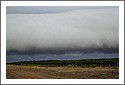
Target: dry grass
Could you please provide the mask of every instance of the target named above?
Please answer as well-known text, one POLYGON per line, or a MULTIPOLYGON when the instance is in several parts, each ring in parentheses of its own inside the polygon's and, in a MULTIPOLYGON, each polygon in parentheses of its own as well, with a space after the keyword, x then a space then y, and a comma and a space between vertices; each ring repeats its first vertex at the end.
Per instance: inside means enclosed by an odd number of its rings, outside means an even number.
POLYGON ((105 68, 101 68, 97 67, 95 68, 91 68, 75 67, 48 67, 32 66, 23 66, 11 65, 7 65, 7 69, 6 73, 7 75, 7 79, 118 79, 119 77, 119 69, 105 68))

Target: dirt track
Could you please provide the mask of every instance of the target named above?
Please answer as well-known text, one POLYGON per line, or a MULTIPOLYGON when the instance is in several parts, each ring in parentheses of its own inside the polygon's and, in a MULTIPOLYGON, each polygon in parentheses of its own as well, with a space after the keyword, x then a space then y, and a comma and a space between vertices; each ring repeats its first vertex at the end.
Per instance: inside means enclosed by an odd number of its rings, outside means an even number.
POLYGON ((114 79, 114 78, 118 79, 119 77, 119 70, 117 69, 106 68, 102 68, 96 67, 98 68, 91 68, 75 67, 46 67, 30 66, 21 66, 11 65, 7 65, 7 79, 114 79))

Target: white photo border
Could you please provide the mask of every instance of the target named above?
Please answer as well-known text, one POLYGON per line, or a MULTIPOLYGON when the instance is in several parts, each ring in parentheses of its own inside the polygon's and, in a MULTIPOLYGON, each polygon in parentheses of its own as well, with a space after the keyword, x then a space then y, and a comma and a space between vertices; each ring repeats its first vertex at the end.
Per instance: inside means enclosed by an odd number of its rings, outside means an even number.
POLYGON ((1 1, 1 84, 124 84, 124 1, 1 1), (6 6, 119 6, 119 79, 15 79, 6 79, 6 6))

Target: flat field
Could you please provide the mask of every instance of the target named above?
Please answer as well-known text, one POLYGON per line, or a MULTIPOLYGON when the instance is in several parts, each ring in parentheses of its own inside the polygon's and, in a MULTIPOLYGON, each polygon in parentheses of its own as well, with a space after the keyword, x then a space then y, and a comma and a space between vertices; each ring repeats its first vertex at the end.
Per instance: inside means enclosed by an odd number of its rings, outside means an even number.
POLYGON ((6 68, 6 78, 9 79, 118 79, 119 77, 119 70, 118 68, 106 67, 99 67, 89 68, 74 66, 63 66, 65 67, 61 66, 60 67, 58 66, 54 67, 42 66, 29 66, 13 65, 7 65, 6 68))

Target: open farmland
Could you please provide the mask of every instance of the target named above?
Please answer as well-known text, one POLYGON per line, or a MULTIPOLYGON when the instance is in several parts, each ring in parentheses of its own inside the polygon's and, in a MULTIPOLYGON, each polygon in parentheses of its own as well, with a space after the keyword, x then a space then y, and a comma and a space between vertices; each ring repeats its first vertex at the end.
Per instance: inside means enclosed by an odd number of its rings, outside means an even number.
POLYGON ((98 67, 92 68, 76 67, 69 66, 68 68, 68 66, 62 67, 53 67, 41 66, 43 67, 39 66, 25 66, 11 65, 7 65, 7 79, 118 79, 119 77, 119 70, 115 68, 114 70, 114 68, 104 67, 106 68, 102 67, 104 68, 98 67))

